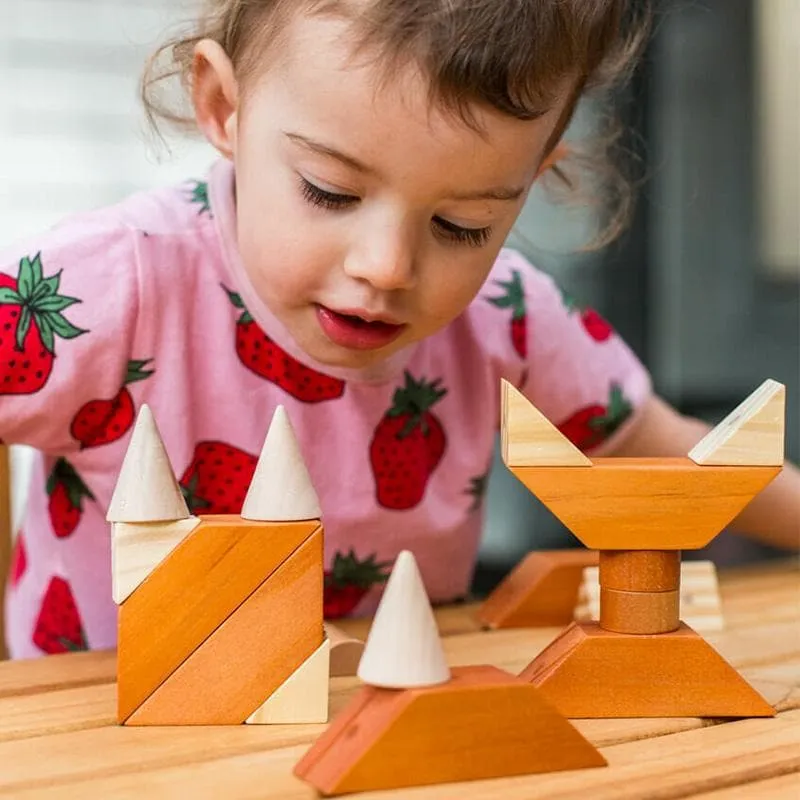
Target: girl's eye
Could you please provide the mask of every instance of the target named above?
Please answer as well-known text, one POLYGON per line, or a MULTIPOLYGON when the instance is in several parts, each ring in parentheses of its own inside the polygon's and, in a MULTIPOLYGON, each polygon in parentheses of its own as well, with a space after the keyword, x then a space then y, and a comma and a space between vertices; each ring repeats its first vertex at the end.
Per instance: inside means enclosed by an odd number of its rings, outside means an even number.
POLYGON ((358 202, 359 198, 355 196, 330 192, 322 189, 302 177, 300 178, 302 194, 306 201, 316 206, 332 210, 337 210, 345 208, 358 202))
POLYGON ((434 217, 434 223, 440 236, 451 242, 462 244, 466 244, 473 247, 480 247, 486 244, 491 237, 492 231, 492 227, 476 228, 465 228, 454 224, 440 217, 434 217))

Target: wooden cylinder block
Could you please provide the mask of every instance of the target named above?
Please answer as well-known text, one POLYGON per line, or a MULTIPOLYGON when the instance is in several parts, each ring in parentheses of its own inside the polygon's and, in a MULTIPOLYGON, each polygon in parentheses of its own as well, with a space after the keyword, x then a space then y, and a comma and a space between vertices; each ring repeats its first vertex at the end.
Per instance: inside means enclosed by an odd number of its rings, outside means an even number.
POLYGON ((680 574, 681 558, 680 551, 644 550, 630 551, 601 551, 599 561, 599 582, 601 587, 614 590, 630 592, 656 592, 677 591, 680 586, 680 574))
POLYGON ((664 633, 677 630, 680 624, 679 615, 679 591, 657 592, 633 592, 608 589, 601 586, 600 595, 600 628, 619 633, 648 635, 664 633))

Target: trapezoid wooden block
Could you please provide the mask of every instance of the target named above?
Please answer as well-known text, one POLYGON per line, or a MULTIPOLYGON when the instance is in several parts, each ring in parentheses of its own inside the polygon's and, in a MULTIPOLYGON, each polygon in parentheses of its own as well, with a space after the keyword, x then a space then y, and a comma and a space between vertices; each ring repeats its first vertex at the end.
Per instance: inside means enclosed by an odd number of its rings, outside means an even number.
POLYGON ((296 765, 294 773, 326 796, 355 792, 398 788, 603 766, 607 763, 600 753, 530 685, 491 665, 453 668, 451 681, 431 687, 397 690, 365 686, 296 765))
POLYGON ((653 635, 620 634, 604 630, 595 623, 574 623, 520 673, 520 677, 538 688, 560 713, 569 718, 688 717, 754 717, 775 716, 775 710, 705 640, 683 623, 677 631, 653 635))
POLYGON ((598 553, 580 548, 531 552, 520 561, 479 607, 476 619, 487 628, 540 627, 567 625, 573 620, 578 599, 579 588, 583 579, 585 567, 598 565, 598 553))

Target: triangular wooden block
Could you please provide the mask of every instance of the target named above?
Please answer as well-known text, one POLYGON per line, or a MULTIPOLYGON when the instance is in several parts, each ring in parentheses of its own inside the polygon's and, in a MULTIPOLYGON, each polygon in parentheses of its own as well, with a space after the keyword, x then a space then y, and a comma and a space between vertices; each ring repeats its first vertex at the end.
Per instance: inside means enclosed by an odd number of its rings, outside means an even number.
POLYGON ((141 407, 106 515, 106 521, 136 523, 144 522, 175 521, 191 516, 173 471, 165 448, 150 408, 146 404, 141 407))
POLYGON ((122 604, 152 571, 200 522, 200 518, 192 516, 186 519, 172 522, 137 523, 112 523, 111 541, 112 545, 112 593, 115 604, 122 604))
POLYGON ((293 521, 321 519, 321 512, 318 498, 313 486, 292 426, 284 407, 279 405, 275 412, 242 509, 242 518, 260 521, 293 521))
POLYGON ((324 723, 328 721, 329 709, 330 646, 330 640, 325 639, 320 647, 279 687, 266 700, 246 721, 249 724, 273 724, 324 723))
POLYGON ((570 442, 565 436, 508 381, 502 379, 501 390, 501 452, 504 463, 510 467, 537 466, 592 466, 592 461, 570 442))
POLYGON ((744 717, 775 716, 775 710, 700 636, 683 623, 677 631, 653 635, 620 634, 604 630, 595 623, 574 623, 520 673, 520 677, 540 689, 544 696, 567 718, 687 717, 744 717))
POLYGON ((296 766, 294 772, 325 795, 398 788, 603 766, 606 759, 566 720, 558 714, 533 687, 493 666, 455 667, 452 679, 443 685, 398 691, 366 686, 338 716, 296 766))
POLYGON ((374 618, 358 669, 358 677, 367 684, 390 688, 405 688, 434 685, 449 680, 450 674, 444 655, 434 615, 415 560, 410 551, 402 551, 397 558, 374 618))
POLYGON ((784 460, 785 386, 771 379, 766 381, 704 437, 688 454, 690 459, 701 465, 760 466, 782 466, 784 460))

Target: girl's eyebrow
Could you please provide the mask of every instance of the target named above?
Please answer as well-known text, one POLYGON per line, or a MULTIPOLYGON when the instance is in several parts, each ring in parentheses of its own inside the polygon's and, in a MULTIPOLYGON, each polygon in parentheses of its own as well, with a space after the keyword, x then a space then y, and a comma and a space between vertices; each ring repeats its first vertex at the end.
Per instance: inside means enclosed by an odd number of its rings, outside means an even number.
MULTIPOLYGON (((283 131, 284 135, 292 142, 321 155, 334 158, 361 173, 374 176, 379 176, 378 172, 373 168, 366 165, 354 157, 323 143, 297 133, 283 131)), ((507 201, 516 201, 524 192, 524 187, 497 187, 484 190, 478 190, 470 192, 459 192, 451 194, 448 199, 459 201, 492 200, 507 201)))

